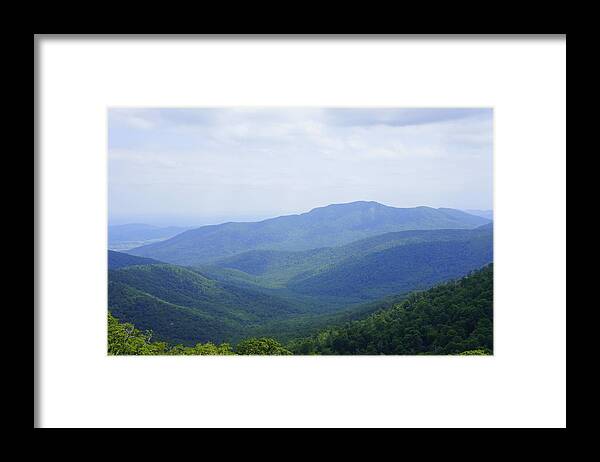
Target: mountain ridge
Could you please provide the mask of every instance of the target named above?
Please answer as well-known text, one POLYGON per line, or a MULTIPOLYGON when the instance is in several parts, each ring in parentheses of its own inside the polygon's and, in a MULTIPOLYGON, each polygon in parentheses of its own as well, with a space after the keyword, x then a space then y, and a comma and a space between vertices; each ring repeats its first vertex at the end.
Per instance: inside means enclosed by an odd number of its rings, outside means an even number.
POLYGON ((125 253, 112 250, 108 249, 108 270, 122 268, 130 266, 140 265, 157 264, 165 263, 163 262, 149 258, 136 256, 125 253))
POLYGON ((165 240, 127 250, 128 254, 153 258, 170 263, 190 266, 204 264, 250 250, 272 250, 293 251, 308 250, 316 248, 343 245, 364 238, 393 231, 439 229, 471 229, 492 221, 454 209, 443 208, 437 209, 425 206, 409 208, 400 208, 392 207, 372 201, 356 201, 342 204, 331 204, 296 215, 285 215, 256 222, 230 222, 217 225, 209 225, 186 231, 165 240))

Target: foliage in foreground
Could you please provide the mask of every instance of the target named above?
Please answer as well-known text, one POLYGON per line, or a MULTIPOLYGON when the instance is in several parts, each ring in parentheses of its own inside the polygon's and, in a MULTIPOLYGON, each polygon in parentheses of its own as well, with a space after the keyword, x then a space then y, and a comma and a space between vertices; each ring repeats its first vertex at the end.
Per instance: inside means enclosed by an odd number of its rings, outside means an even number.
POLYGON ((181 345, 171 346, 165 342, 160 342, 152 341, 152 331, 146 331, 142 332, 129 323, 122 323, 110 313, 108 313, 108 355, 223 355, 234 354, 229 345, 227 344, 216 345, 212 343, 198 344, 192 347, 185 347, 181 345))
POLYGON ((255 338, 247 339, 239 343, 235 352, 227 342, 217 345, 211 342, 205 343, 199 343, 193 346, 176 345, 172 346, 165 342, 152 341, 152 331, 142 332, 131 323, 122 323, 109 312, 108 317, 108 355, 237 355, 288 355, 292 353, 284 348, 279 342, 270 338, 255 338))
POLYGON ((237 354, 244 355, 291 355, 292 353, 281 345, 276 339, 262 337, 264 338, 250 338, 242 340, 237 344, 236 349, 237 354))

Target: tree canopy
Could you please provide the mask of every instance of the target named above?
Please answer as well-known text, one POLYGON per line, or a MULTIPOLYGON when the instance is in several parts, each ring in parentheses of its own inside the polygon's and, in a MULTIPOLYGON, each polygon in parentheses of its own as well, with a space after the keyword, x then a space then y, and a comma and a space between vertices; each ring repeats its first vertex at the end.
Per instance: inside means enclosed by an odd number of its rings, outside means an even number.
POLYGON ((152 341, 152 332, 148 330, 146 331, 141 331, 132 324, 128 323, 122 323, 109 312, 108 315, 108 355, 231 355, 235 354, 232 350, 229 344, 224 343, 219 345, 214 344, 210 342, 203 344, 199 343, 194 346, 188 346, 178 345, 172 346, 164 342, 160 342, 152 341))
POLYGON ((461 354, 470 355, 492 353, 493 345, 493 268, 491 264, 461 279, 437 286, 426 291, 413 293, 403 302, 391 308, 373 314, 362 320, 355 321, 342 326, 323 330, 310 337, 291 341, 287 347, 295 354, 376 355, 382 354, 401 355, 431 354, 436 355, 461 354))
POLYGON ((240 341, 235 348, 236 353, 242 355, 291 355, 292 352, 283 347, 279 342, 271 338, 261 337, 263 338, 250 338, 240 341))
POLYGON ((185 346, 180 344, 172 346, 165 342, 152 341, 152 331, 140 331, 133 324, 121 322, 109 312, 108 317, 108 355, 237 355, 288 355, 293 354, 274 339, 265 337, 245 339, 239 343, 234 351, 228 343, 216 344, 211 342, 205 343, 198 343, 193 346, 185 346))

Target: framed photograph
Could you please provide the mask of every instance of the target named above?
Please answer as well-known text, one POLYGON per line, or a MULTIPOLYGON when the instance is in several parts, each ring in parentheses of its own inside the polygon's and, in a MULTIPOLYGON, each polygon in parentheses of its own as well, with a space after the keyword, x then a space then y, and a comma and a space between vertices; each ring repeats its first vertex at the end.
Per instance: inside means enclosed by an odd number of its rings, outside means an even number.
POLYGON ((493 112, 491 108, 287 108, 109 108, 108 113, 108 224, 108 355, 488 355, 493 353, 493 220, 492 180, 493 112))
POLYGON ((566 427, 566 36, 388 36, 382 37, 222 36, 42 36, 35 36, 36 196, 35 427, 316 428, 415 428, 566 427))

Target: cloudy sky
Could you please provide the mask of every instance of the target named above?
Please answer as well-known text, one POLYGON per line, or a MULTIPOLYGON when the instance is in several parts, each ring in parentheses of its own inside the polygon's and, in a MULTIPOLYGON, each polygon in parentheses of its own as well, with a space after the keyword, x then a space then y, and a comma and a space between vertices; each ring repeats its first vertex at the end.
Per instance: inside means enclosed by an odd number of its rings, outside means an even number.
POLYGON ((318 206, 362 200, 371 200, 398 207, 428 206, 467 209, 492 209, 492 109, 373 109, 257 108, 179 109, 139 109, 111 108, 108 114, 109 140, 109 219, 111 223, 142 222, 156 224, 198 225, 226 221, 259 219, 285 214, 304 212, 318 206))

